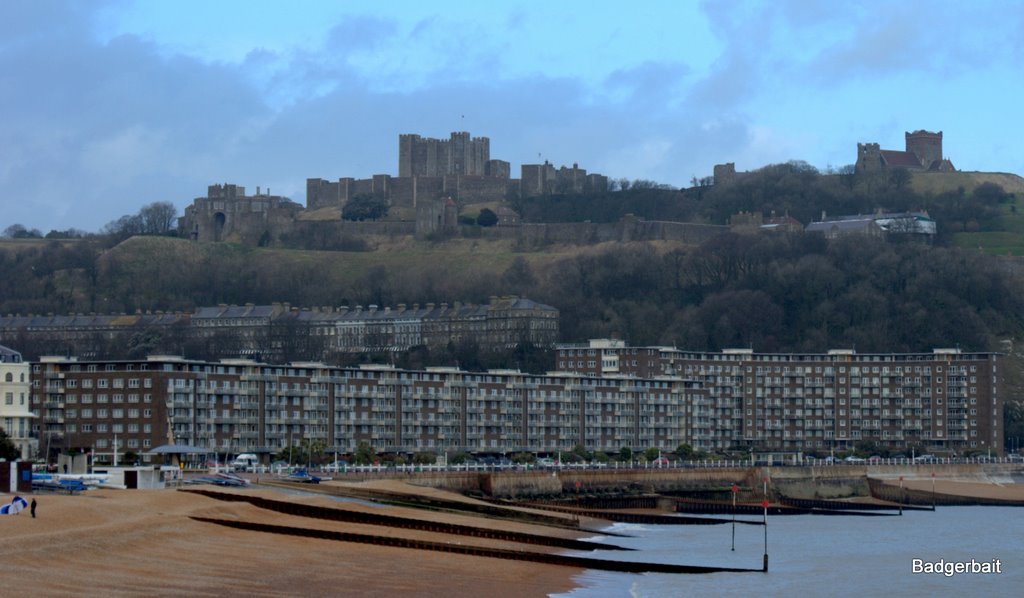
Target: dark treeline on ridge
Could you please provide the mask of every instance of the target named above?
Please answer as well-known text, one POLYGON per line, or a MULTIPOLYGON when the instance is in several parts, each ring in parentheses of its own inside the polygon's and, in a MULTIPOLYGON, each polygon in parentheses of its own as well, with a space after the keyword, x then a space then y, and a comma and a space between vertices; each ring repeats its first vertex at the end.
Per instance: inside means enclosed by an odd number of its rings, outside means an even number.
POLYGON ((190 311, 201 305, 289 302, 294 306, 393 305, 447 301, 486 302, 490 295, 517 294, 556 306, 561 312, 561 339, 574 342, 616 334, 634 344, 665 344, 696 350, 749 347, 759 351, 822 351, 832 348, 854 348, 861 352, 903 352, 955 346, 968 350, 995 350, 1002 339, 1019 338, 1024 327, 1024 296, 1018 279, 1002 267, 999 259, 975 251, 855 237, 830 241, 813 234, 724 234, 697 247, 665 249, 657 244, 634 243, 587 250, 553 260, 536 253, 510 254, 501 268, 467 259, 383 260, 372 254, 357 254, 371 261, 353 265, 356 254, 245 249, 225 244, 195 244, 181 239, 136 237, 108 251, 84 241, 0 251, 0 313, 108 313, 146 311, 190 311))
POLYGON ((832 348, 854 348, 861 352, 925 351, 935 347, 960 346, 966 349, 996 349, 1001 339, 1018 337, 1024 325, 1024 304, 1019 281, 1000 269, 996 258, 953 248, 930 247, 914 243, 896 244, 861 238, 847 238, 828 243, 816 235, 726 235, 714 239, 692 251, 675 250, 660 255, 647 248, 613 251, 560 263, 536 296, 561 307, 563 336, 574 339, 593 338, 618 332, 635 344, 668 344, 696 350, 750 347, 760 351, 822 351, 832 348))
POLYGON ((997 185, 984 182, 969 193, 962 187, 937 193, 917 193, 912 186, 913 175, 904 170, 866 174, 854 174, 846 167, 842 173, 823 174, 804 162, 793 162, 766 166, 756 171, 739 175, 735 180, 712 185, 709 179, 696 181, 693 187, 679 191, 651 185, 634 186, 627 189, 582 195, 555 195, 518 199, 512 204, 527 222, 615 222, 628 213, 650 220, 660 220, 727 224, 732 216, 744 212, 792 216, 805 225, 821 219, 823 214, 831 217, 873 213, 881 209, 889 212, 926 211, 937 222, 940 240, 958 232, 992 231, 1001 229, 1001 204, 1010 202, 1015 198, 997 185))

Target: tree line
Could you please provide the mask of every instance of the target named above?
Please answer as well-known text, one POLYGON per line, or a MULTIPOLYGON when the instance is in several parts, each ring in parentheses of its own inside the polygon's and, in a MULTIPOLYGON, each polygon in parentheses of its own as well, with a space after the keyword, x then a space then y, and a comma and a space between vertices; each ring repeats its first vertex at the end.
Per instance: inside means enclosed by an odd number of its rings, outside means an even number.
POLYGON ((804 162, 794 161, 766 166, 756 171, 740 174, 733 180, 716 182, 709 178, 695 180, 692 188, 670 189, 662 185, 638 184, 585 194, 555 194, 515 199, 511 204, 526 222, 616 222, 628 213, 646 219, 726 225, 733 216, 742 212, 780 216, 788 215, 806 225, 824 218, 873 213, 880 209, 889 212, 926 211, 936 221, 941 243, 954 233, 1004 230, 1002 205, 1011 203, 1010 210, 1015 212, 1015 197, 994 183, 982 183, 969 193, 962 187, 938 193, 919 193, 913 190, 911 173, 903 169, 874 173, 854 173, 852 167, 822 173, 804 162))

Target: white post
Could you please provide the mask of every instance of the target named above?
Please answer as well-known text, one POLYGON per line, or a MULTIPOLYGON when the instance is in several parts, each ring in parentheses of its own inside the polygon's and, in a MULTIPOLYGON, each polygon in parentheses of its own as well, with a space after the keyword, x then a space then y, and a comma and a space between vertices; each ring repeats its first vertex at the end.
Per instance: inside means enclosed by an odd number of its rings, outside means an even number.
POLYGON ((118 466, 118 450, 117 452, 118 444, 118 440, 117 435, 115 432, 113 443, 113 466, 116 467, 118 466))

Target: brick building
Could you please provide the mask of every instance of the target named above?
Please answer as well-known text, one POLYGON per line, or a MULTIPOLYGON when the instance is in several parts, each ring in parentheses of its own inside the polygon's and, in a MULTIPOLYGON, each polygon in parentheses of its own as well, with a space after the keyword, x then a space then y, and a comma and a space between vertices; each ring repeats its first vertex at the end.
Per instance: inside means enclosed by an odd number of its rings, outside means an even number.
POLYGON ((769 450, 820 450, 853 448, 858 441, 872 441, 899 451, 913 444, 932 450, 955 451, 982 449, 1002 452, 1003 390, 1000 354, 937 348, 931 353, 895 354, 860 354, 846 350, 834 350, 824 354, 760 354, 747 350, 726 350, 720 353, 698 353, 663 347, 630 347, 620 341, 597 340, 585 345, 559 345, 556 351, 557 369, 589 375, 676 376, 695 384, 687 393, 685 437, 696 447, 713 450, 747 447, 769 450))
POLYGON ((250 360, 194 361, 165 356, 153 356, 141 361, 79 361, 73 358, 47 358, 32 365, 32 408, 42 416, 34 432, 44 455, 71 450, 94 451, 100 461, 111 460, 115 441, 120 451, 142 452, 167 442, 186 443, 225 453, 259 453, 266 462, 272 454, 304 440, 324 442, 328 452, 351 452, 364 440, 379 452, 410 453, 422 451, 491 453, 568 451, 581 443, 590 450, 619 451, 622 447, 674 449, 683 439, 683 391, 687 385, 682 380, 591 377, 574 374, 531 375, 513 371, 467 372, 452 368, 429 368, 423 371, 407 371, 385 366, 338 368, 317 363, 265 364, 250 360))
POLYGON ((203 446, 224 453, 255 452, 264 457, 302 441, 322 441, 329 452, 349 453, 363 440, 380 452, 556 453, 581 445, 592 451, 617 452, 623 448, 672 450, 684 442, 702 450, 821 451, 850 449, 863 440, 900 451, 912 446, 935 452, 1002 451, 1003 385, 999 354, 940 350, 917 354, 862 354, 841 350, 820 354, 757 354, 745 349, 702 354, 661 347, 628 347, 622 342, 560 346, 557 371, 542 376, 507 370, 468 372, 453 368, 402 370, 387 366, 344 368, 309 362, 275 365, 249 360, 197 361, 165 356, 123 361, 79 361, 73 358, 47 358, 32 365, 32 409, 39 417, 32 434, 44 454, 75 450, 95 450, 102 460, 112 455, 115 439, 120 449, 139 452, 169 441, 203 446))

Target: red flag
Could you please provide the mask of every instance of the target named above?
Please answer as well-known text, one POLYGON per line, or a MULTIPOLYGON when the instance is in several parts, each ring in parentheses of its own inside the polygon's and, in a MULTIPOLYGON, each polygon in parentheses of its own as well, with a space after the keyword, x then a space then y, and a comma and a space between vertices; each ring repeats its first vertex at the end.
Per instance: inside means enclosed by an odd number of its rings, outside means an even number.
POLYGON ((763 508, 767 509, 769 506, 769 501, 766 499, 762 501, 762 504, 763 508))
POLYGON ((736 493, 738 492, 738 488, 736 484, 733 484, 731 489, 732 493, 736 493))

